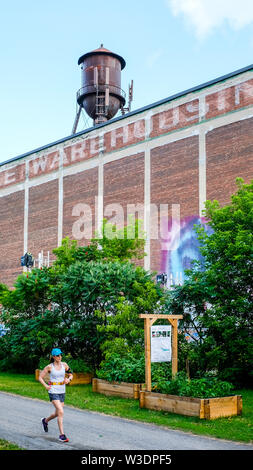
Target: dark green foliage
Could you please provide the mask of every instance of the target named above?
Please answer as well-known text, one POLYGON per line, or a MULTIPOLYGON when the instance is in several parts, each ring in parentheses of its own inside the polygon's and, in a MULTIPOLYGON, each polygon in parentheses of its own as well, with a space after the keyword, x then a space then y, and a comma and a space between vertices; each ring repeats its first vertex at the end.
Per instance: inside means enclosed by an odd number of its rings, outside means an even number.
POLYGON ((201 398, 210 398, 219 397, 230 396, 233 390, 233 386, 231 383, 219 380, 217 377, 203 377, 199 379, 195 379, 189 380, 184 373, 178 373, 176 377, 172 380, 167 381, 163 380, 159 380, 156 384, 153 384, 153 391, 161 393, 175 395, 192 397, 201 398))
MULTIPOLYGON (((161 313, 166 311, 167 293, 153 282, 151 275, 145 272, 142 268, 138 267, 134 269, 135 277, 132 284, 132 289, 129 288, 122 291, 117 303, 115 305, 115 315, 109 315, 106 322, 98 327, 99 331, 105 334, 104 340, 101 347, 106 359, 112 354, 117 353, 122 357, 126 356, 131 352, 137 359, 144 350, 144 324, 143 319, 139 318, 140 313, 161 313)), ((101 317, 101 311, 96 313, 101 317)))
POLYGON ((183 286, 178 286, 173 293, 170 304, 171 313, 179 313, 184 312, 184 319, 180 326, 186 331, 192 328, 198 332, 199 338, 184 348, 185 357, 189 358, 191 373, 194 377, 198 372, 204 375, 206 371, 215 369, 221 379, 230 381, 237 385, 252 385, 253 373, 253 285, 252 281, 253 267, 253 181, 250 185, 243 184, 243 180, 237 179, 238 189, 236 194, 232 196, 230 205, 223 207, 216 201, 206 203, 206 216, 214 232, 209 236, 201 226, 196 228, 202 245, 201 251, 204 257, 204 262, 201 267, 197 262, 192 269, 187 271, 188 279, 183 286))
POLYGON ((142 259, 144 256, 144 249, 145 239, 141 221, 136 220, 134 223, 131 217, 128 225, 121 229, 117 229, 116 226, 110 223, 105 218, 103 221, 101 234, 92 239, 90 244, 87 246, 78 246, 76 240, 71 240, 67 237, 62 241, 62 245, 54 249, 53 252, 57 257, 53 267, 57 271, 64 270, 77 261, 81 262, 100 261, 104 262, 113 261, 125 262, 134 259, 142 259))
MULTIPOLYGON (((84 360, 80 358, 74 359, 69 355, 64 355, 63 353, 62 361, 67 363, 71 370, 76 373, 87 373, 91 372, 91 369, 84 360)), ((45 368, 50 362, 50 357, 44 357, 39 360, 37 368, 41 370, 45 368)))
MULTIPOLYGON (((132 353, 126 353, 123 358, 122 355, 115 353, 111 354, 109 358, 101 362, 99 369, 95 372, 97 377, 108 381, 113 381, 135 383, 145 383, 145 357, 143 351, 142 354, 138 357, 132 353)), ((152 363, 152 379, 155 383, 159 380, 168 381, 171 377, 171 363, 152 363)))
POLYGON ((8 332, 0 339, 0 368, 7 370, 12 369, 30 371, 38 367, 38 358, 47 356, 53 347, 59 347, 74 360, 82 359, 94 371, 98 366, 106 353, 106 343, 108 336, 112 340, 122 339, 122 331, 119 333, 106 328, 122 309, 122 303, 129 306, 135 303, 131 323, 132 329, 128 331, 129 346, 143 351, 143 321, 138 318, 137 306, 142 302, 141 296, 150 297, 152 290, 156 293, 156 302, 161 296, 161 290, 155 286, 151 275, 140 268, 134 266, 130 261, 132 257, 137 258, 143 257, 144 239, 135 238, 139 229, 139 223, 130 224, 121 231, 104 221, 101 238, 93 238, 89 246, 79 247, 74 240, 64 239, 61 246, 55 249, 56 260, 51 268, 35 269, 18 277, 12 291, 4 285, 0 286, 0 300, 3 306, 2 320, 8 332), (113 240, 107 237, 109 230, 114 236, 113 240), (132 238, 126 239, 127 231, 132 233, 132 238))
MULTIPOLYGON (((53 272, 45 268, 19 277, 15 285, 16 289, 2 296, 3 309, 2 320, 8 329, 7 334, 0 339, 0 360, 3 359, 2 367, 4 367, 6 351, 19 368, 19 363, 25 362, 34 366, 39 357, 44 356, 54 347, 60 346, 63 351, 70 354, 75 359, 80 357, 94 369, 98 366, 102 359, 101 347, 105 342, 109 333, 106 328, 118 311, 123 300, 129 305, 138 302, 140 293, 146 293, 146 299, 152 283, 151 276, 140 267, 136 268, 131 263, 85 261, 81 262, 77 261, 64 270, 58 272, 53 277, 53 272), (40 294, 42 302, 39 302, 40 294)), ((129 331, 130 346, 140 344, 143 351, 143 335, 139 335, 140 330, 143 334, 143 322, 135 309, 132 324, 136 328, 129 331)), ((122 336, 123 332, 114 334, 110 331, 111 336, 122 336)))
POLYGON ((138 359, 129 353, 127 357, 122 358, 120 354, 114 354, 107 360, 102 362, 99 369, 95 372, 97 377, 108 381, 113 381, 135 383, 141 383, 145 382, 145 360, 143 355, 138 359))
MULTIPOLYGON (((50 299, 50 291, 49 287, 52 280, 50 269, 45 267, 41 269, 34 268, 31 273, 25 273, 18 276, 16 281, 14 284, 15 290, 9 290, 8 288, 0 290, 0 301, 4 307, 4 311, 16 311, 18 314, 18 318, 33 318, 35 315, 42 314, 48 306, 50 299)), ((4 315, 4 323, 8 318, 8 314, 4 315)))
MULTIPOLYGON (((171 368, 171 363, 152 363, 152 391, 161 393, 197 397, 201 398, 230 396, 233 390, 233 385, 228 382, 220 380, 211 374, 197 379, 188 380, 185 373, 180 371, 172 381, 171 368)), ((134 383, 145 383, 145 359, 143 354, 137 359, 133 354, 129 353, 124 357, 116 353, 111 355, 109 359, 102 361, 100 368, 96 372, 96 377, 112 382, 112 381, 134 383)))
POLYGON ((133 259, 142 259, 144 255, 145 235, 142 227, 143 223, 139 220, 134 220, 133 216, 129 216, 128 224, 121 229, 117 229, 116 226, 110 223, 105 219, 103 221, 101 235, 97 234, 97 237, 92 240, 92 243, 96 245, 101 251, 101 256, 104 260, 119 261, 124 262, 133 259))

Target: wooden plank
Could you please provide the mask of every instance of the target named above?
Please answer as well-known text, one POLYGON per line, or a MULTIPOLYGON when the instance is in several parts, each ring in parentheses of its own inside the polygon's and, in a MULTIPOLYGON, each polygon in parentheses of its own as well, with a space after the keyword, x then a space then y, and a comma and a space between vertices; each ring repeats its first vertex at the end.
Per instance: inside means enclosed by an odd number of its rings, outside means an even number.
POLYGON ((195 403, 200 404, 200 401, 203 399, 192 397, 180 396, 169 394, 164 394, 156 392, 149 393, 156 397, 157 396, 162 397, 160 398, 166 399, 168 398, 173 400, 176 399, 178 400, 176 401, 182 401, 190 403, 195 403))
POLYGON ((98 379, 97 378, 93 378, 92 381, 92 391, 95 392, 97 391, 97 383, 98 379))
POLYGON ((92 391, 110 396, 120 396, 124 398, 132 398, 139 399, 139 392, 142 384, 127 383, 123 382, 109 382, 102 379, 98 379, 94 378, 92 382, 92 391))
POLYGON ((141 387, 141 384, 133 384, 133 398, 135 399, 139 399, 139 395, 141 387))
POLYGON ((178 338, 178 326, 177 324, 178 320, 183 318, 183 315, 157 314, 139 314, 139 318, 144 318, 144 330, 145 352, 145 376, 146 390, 151 392, 151 357, 150 332, 150 328, 153 323, 158 319, 165 319, 169 321, 172 326, 172 378, 174 378, 177 373, 178 369, 178 352, 177 348, 178 338))
POLYGON ((122 384, 103 383, 98 382, 97 384, 98 390, 100 389, 112 391, 120 391, 124 393, 128 393, 133 391, 133 386, 130 387, 122 384))
POLYGON ((209 399, 204 399, 204 418, 206 419, 210 419, 210 404, 209 399))
POLYGON ((140 391, 140 395, 142 402, 142 406, 149 409, 162 410, 174 413, 179 414, 190 416, 195 416, 199 417, 200 413, 200 407, 201 401, 199 400, 197 401, 185 400, 181 397, 175 396, 173 398, 169 398, 160 394, 144 392, 140 391))
POLYGON ((177 320, 174 320, 172 327, 172 377, 173 377, 177 374, 178 368, 178 335, 177 320))
POLYGON ((241 415, 242 413, 242 397, 243 396, 239 395, 237 397, 237 415, 241 415))
POLYGON ((108 389, 108 390, 102 387, 98 387, 97 392, 107 396, 116 396, 124 398, 134 398, 133 396, 133 392, 123 392, 122 390, 118 390, 108 389))
POLYGON ((167 318, 174 319, 182 319, 183 317, 183 315, 161 314, 139 314, 139 318, 148 318, 165 319, 169 319, 167 318))
POLYGON ((214 419, 220 417, 226 417, 230 416, 237 415, 238 409, 237 405, 238 401, 237 396, 230 396, 232 397, 227 397, 215 398, 209 399, 210 414, 209 418, 214 419))
POLYGON ((97 383, 102 384, 112 385, 117 386, 125 386, 131 388, 134 386, 132 385, 141 385, 139 384, 132 383, 121 381, 122 382, 116 381, 109 381, 104 379, 100 379, 96 378, 97 383))
POLYGON ((157 410, 162 410, 178 414, 193 416, 197 416, 201 419, 215 419, 215 418, 232 416, 241 413, 242 405, 241 396, 235 396, 205 399, 162 394, 150 392, 140 391, 140 407, 157 410))
POLYGON ((201 419, 205 419, 205 402, 204 404, 205 400, 204 399, 200 399, 200 403, 199 418, 201 419))
POLYGON ((69 385, 71 386, 74 385, 79 385, 90 384, 92 381, 92 377, 93 377, 91 373, 73 373, 73 378, 69 385))
POLYGON ((140 390, 139 397, 139 404, 140 408, 145 408, 145 393, 141 391, 140 390))
POLYGON ((150 332, 150 322, 149 318, 145 318, 144 323, 145 321, 145 335, 146 339, 145 356, 145 379, 146 387, 147 391, 151 391, 151 351, 150 332))

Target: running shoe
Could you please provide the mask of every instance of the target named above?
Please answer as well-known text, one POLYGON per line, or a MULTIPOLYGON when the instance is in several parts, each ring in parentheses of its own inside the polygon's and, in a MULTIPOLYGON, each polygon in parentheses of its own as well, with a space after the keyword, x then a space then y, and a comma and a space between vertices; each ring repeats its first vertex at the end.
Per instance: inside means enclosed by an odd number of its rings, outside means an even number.
POLYGON ((64 435, 66 434, 63 434, 59 436, 59 441, 64 442, 69 442, 69 439, 64 435))
POLYGON ((46 422, 46 418, 42 418, 41 420, 42 426, 45 432, 48 432, 48 423, 46 422))

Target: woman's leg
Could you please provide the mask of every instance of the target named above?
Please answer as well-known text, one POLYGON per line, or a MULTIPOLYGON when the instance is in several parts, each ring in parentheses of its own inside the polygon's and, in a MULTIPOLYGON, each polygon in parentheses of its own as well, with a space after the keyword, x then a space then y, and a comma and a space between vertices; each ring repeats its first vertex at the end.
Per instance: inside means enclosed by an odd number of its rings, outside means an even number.
POLYGON ((63 427, 63 418, 64 410, 63 412, 64 403, 59 400, 52 400, 52 402, 55 407, 56 411, 55 412, 56 417, 57 415, 57 420, 60 433, 60 435, 64 434, 63 427))
POLYGON ((51 420, 57 417, 57 413, 55 409, 55 412, 50 415, 49 417, 45 418, 45 419, 47 423, 51 420))

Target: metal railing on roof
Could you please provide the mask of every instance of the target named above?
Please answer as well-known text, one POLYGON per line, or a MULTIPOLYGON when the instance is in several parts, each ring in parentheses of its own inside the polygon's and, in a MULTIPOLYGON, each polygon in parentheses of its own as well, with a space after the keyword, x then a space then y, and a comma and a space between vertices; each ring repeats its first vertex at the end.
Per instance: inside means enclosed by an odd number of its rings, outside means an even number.
POLYGON ((77 101, 83 96, 87 94, 97 93, 97 91, 102 92, 100 91, 105 92, 108 87, 109 89, 109 93, 115 95, 119 96, 125 99, 126 99, 126 94, 124 90, 117 86, 112 85, 98 84, 98 86, 94 85, 87 85, 83 87, 80 88, 77 92, 77 101))

